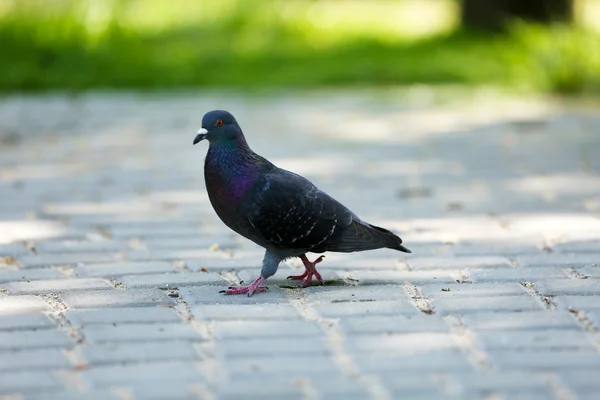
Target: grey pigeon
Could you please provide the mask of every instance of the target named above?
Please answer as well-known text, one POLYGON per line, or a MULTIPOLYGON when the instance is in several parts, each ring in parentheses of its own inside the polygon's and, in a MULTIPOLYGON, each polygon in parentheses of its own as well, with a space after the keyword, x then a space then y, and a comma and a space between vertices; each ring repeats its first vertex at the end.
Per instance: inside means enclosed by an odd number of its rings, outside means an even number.
POLYGON ((193 141, 194 145, 205 139, 209 140, 209 149, 205 160, 204 171, 207 192, 211 203, 219 218, 232 230, 266 249, 260 276, 251 285, 232 287, 222 292, 228 294, 251 294, 268 290, 262 284, 266 279, 275 274, 281 261, 293 257, 299 257, 306 268, 302 275, 288 277, 292 279, 303 279, 301 285, 305 287, 312 283, 313 276, 322 283, 322 278, 314 266, 322 260, 323 256, 310 263, 305 253, 350 252, 387 248, 410 253, 400 238, 388 230, 370 224, 357 217, 354 213, 303 177, 278 167, 251 150, 236 119, 228 111, 216 110, 204 114, 201 127, 193 141))

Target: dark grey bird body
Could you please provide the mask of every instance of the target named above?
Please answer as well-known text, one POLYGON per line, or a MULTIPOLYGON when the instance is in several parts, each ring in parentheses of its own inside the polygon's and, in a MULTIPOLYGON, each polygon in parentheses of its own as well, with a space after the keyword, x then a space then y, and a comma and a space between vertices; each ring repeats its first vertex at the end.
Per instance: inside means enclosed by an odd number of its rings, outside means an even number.
POLYGON ((203 126, 210 143, 204 167, 206 186, 210 201, 220 219, 234 231, 266 249, 261 276, 265 279, 274 274, 280 262, 286 258, 302 256, 308 252, 317 253, 330 252, 350 252, 388 248, 410 253, 402 244, 402 240, 390 231, 364 222, 346 207, 318 188, 304 177, 277 167, 251 150, 233 116, 225 111, 212 111, 203 117, 203 126), (214 125, 216 132, 209 130, 214 125))

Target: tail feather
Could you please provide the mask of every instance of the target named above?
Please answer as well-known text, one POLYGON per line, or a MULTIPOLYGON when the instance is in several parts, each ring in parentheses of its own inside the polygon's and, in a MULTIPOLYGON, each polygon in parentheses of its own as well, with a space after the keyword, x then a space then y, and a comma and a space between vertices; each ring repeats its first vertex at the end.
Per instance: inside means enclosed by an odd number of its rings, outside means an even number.
POLYGON ((354 220, 349 226, 338 232, 326 243, 327 251, 342 252, 350 252, 366 250, 371 250, 383 248, 388 248, 401 251, 407 253, 411 253, 411 251, 402 245, 402 239, 390 231, 381 227, 375 226, 359 220, 354 220))
POLYGON ((385 238, 389 241, 389 245, 386 245, 387 248, 398 250, 407 253, 411 253, 411 250, 402 245, 402 239, 389 230, 376 226, 368 224, 370 227, 384 235, 385 238))

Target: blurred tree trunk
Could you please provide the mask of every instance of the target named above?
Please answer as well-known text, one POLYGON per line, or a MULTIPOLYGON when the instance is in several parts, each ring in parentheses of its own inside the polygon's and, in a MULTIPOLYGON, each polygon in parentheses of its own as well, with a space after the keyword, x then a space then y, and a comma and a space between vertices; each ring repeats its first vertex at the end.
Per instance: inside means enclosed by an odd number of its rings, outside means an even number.
POLYGON ((497 31, 503 28, 507 20, 514 19, 520 19, 543 23, 556 22, 571 22, 573 17, 574 3, 575 0, 462 0, 461 14, 463 26, 467 28, 472 28, 497 31))

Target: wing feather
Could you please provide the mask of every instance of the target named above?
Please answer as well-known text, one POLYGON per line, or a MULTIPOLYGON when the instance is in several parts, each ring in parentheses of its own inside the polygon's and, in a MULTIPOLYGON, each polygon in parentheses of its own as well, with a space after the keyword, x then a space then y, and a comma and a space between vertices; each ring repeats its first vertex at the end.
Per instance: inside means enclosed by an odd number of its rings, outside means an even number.
POLYGON ((266 242, 282 249, 311 251, 310 250, 322 246, 339 228, 348 226, 352 223, 353 215, 348 209, 304 178, 291 172, 280 169, 262 177, 266 181, 257 187, 253 197, 254 203, 249 218, 249 222, 257 234, 266 242))

